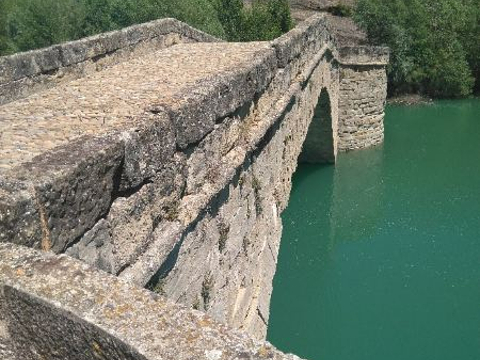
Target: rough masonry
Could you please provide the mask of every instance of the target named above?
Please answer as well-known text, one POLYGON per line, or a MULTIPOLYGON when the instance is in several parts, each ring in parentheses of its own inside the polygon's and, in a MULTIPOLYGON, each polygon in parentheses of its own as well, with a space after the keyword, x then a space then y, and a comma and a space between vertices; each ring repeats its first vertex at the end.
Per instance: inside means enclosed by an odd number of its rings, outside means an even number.
POLYGON ((383 142, 383 111, 386 94, 387 49, 364 46, 344 46, 337 40, 326 15, 314 15, 274 42, 223 43, 170 18, 63 45, 0 59, 0 85, 7 91, 0 94, 0 233, 0 295, 0 350, 22 359, 79 359, 97 357, 108 359, 229 359, 292 358, 257 340, 266 338, 270 299, 282 229, 280 216, 288 202, 292 176, 299 160, 313 162, 334 162, 338 151, 354 150, 383 142), (72 66, 69 53, 82 54, 72 66), (244 331, 239 333, 222 324, 244 331))

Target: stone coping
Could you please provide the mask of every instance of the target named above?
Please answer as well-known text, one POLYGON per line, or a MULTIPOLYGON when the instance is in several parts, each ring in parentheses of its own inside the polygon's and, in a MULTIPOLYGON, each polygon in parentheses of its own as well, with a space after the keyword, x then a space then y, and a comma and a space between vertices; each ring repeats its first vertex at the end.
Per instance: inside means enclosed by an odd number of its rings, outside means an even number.
POLYGON ((389 63, 390 52, 388 47, 384 47, 360 45, 361 46, 344 46, 339 49, 339 60, 342 65, 359 66, 385 66, 389 63))
POLYGON ((102 272, 67 256, 42 252, 12 244, 0 244, 0 326, 6 328, 6 334, 0 340, 12 347, 18 358, 27 359, 36 358, 84 360, 98 358, 116 360, 131 359, 158 359, 171 360, 203 359, 208 360, 251 359, 300 360, 296 356, 283 354, 267 342, 255 340, 248 335, 213 320, 202 312, 185 308, 147 290, 136 287, 119 278, 102 272))

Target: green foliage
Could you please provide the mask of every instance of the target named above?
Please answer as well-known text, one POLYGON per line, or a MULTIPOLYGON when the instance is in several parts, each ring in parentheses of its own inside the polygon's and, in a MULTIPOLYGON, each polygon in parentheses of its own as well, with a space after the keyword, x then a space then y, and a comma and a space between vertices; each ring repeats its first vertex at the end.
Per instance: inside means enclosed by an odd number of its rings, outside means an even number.
MULTIPOLYGON (((223 38, 225 35, 222 25, 218 17, 214 1, 216 0, 142 0, 149 2, 155 1, 154 7, 161 10, 156 12, 152 17, 138 22, 143 22, 164 17, 171 17, 187 23, 192 26, 209 34, 218 37, 223 38)), ((121 2, 123 0, 116 0, 121 2)))
POLYGON ((468 5, 468 11, 464 28, 461 32, 460 40, 462 43, 463 47, 466 51, 466 57, 475 78, 475 83, 474 90, 480 94, 480 0, 470 0, 468 5))
POLYGON ((185 22, 212 35, 232 41, 270 40, 291 29, 292 25, 288 0, 270 0, 254 2, 251 8, 243 8, 243 0, 0 0, 0 55, 38 48, 132 25, 160 18, 172 17, 185 22))
POLYGON ((7 54, 15 52, 15 47, 10 37, 10 15, 12 8, 12 3, 5 1, 0 0, 0 24, 3 24, 3 26, 0 26, 0 55, 7 54))
POLYGON ((211 297, 212 299, 213 285, 214 285, 213 280, 211 273, 207 273, 209 274, 206 274, 202 283, 201 294, 201 298, 202 296, 204 306, 204 310, 208 310, 210 305, 211 297))
POLYGON ((241 41, 243 36, 242 35, 244 31, 245 21, 245 16, 243 8, 243 0, 218 0, 215 4, 219 19, 221 23, 225 33, 225 38, 230 41, 241 41))
POLYGON ((219 223, 218 227, 219 233, 219 251, 222 252, 224 251, 226 244, 226 243, 228 239, 228 235, 230 230, 230 226, 224 223, 219 223))
POLYGON ((46 0, 0 0, 0 55, 38 48, 128 26, 164 17, 174 17, 215 36, 224 36, 223 29, 211 0, 46 0))
POLYGON ((271 40, 290 30, 293 26, 288 0, 269 0, 265 1, 259 0, 254 0, 250 7, 243 7, 243 0, 216 0, 216 6, 219 18, 225 31, 226 39, 230 41, 242 41, 271 40))
POLYGON ((270 0, 266 2, 262 1, 254 1, 251 7, 244 10, 245 16, 245 22, 242 31, 242 41, 267 40, 271 40, 278 37, 292 28, 293 22, 290 13, 289 5, 287 0, 270 0))
POLYGON ((410 92, 419 92, 435 97, 462 97, 471 93, 474 83, 474 74, 478 77, 480 48, 479 43, 480 35, 479 28, 479 0, 359 0, 355 13, 354 18, 367 32, 371 40, 377 45, 384 44, 391 48, 391 61, 388 71, 391 94, 410 92))
MULTIPOLYGON (((83 17, 83 8, 77 6, 77 0, 62 0, 64 1, 50 0, 35 1, 29 0, 4 0, 7 11, 3 16, 0 30, 8 40, 7 52, 22 51, 28 50, 34 48, 48 46, 52 44, 66 41, 81 36, 81 20, 83 17)), ((5 45, 0 45, 3 49, 5 45)))

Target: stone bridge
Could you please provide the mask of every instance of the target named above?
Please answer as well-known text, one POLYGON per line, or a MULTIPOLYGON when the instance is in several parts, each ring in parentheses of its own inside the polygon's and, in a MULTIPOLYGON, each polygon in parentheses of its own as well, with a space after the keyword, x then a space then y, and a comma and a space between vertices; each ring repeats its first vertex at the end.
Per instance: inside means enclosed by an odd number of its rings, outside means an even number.
POLYGON ((315 15, 273 42, 224 43, 173 19, 164 19, 81 40, 0 59, 0 345, 0 357, 22 359, 295 359, 295 355, 284 355, 264 341, 269 317, 269 304, 282 230, 281 213, 286 207, 297 160, 334 163, 338 151, 354 150, 383 142, 383 116, 386 88, 387 49, 340 44, 326 16, 315 15))

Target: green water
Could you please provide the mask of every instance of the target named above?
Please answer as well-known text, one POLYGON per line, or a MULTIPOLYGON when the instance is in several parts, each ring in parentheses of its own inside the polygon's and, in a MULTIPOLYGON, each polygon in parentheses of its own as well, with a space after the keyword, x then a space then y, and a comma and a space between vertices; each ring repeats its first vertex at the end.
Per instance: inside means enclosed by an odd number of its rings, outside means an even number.
POLYGON ((268 340, 282 350, 313 360, 480 360, 480 100, 438 102, 434 106, 412 107, 388 107, 385 121, 385 144, 379 147, 340 155, 335 166, 300 165, 295 175, 290 203, 284 214, 284 232, 274 284, 268 340))

